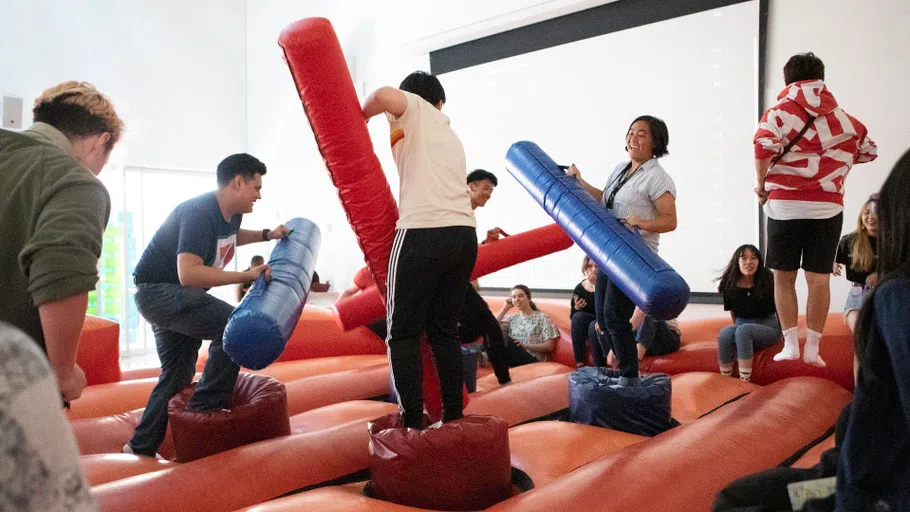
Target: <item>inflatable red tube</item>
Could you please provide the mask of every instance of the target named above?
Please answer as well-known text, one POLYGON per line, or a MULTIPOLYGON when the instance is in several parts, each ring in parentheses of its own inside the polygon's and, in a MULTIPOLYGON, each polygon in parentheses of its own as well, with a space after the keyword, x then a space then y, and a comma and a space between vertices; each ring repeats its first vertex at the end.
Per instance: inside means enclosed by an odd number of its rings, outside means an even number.
MULTIPOLYGON (((479 247, 477 259, 471 279, 476 279, 514 265, 567 249, 574 243, 556 223, 511 236, 493 243, 484 244, 479 247)), ((372 286, 351 297, 334 305, 337 323, 346 331, 384 317, 385 313, 383 296, 376 286, 372 286)))
POLYGON ((340 44, 330 22, 323 18, 306 18, 290 25, 280 34, 278 42, 282 48, 318 146, 349 221, 366 259, 367 264, 384 296, 387 269, 398 213, 397 206, 373 148, 371 140, 340 44))

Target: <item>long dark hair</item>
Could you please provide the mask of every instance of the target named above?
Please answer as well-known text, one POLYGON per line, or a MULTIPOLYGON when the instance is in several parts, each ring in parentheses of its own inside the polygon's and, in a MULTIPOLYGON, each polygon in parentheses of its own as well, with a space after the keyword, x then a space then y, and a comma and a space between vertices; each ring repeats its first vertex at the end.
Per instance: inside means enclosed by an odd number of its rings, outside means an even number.
POLYGON ((877 292, 886 281, 900 277, 910 278, 910 204, 907 200, 910 195, 910 151, 907 151, 897 162, 881 188, 877 204, 878 210, 878 262, 879 282, 875 290, 864 303, 855 332, 854 343, 854 350, 861 363, 861 367, 867 372, 875 373, 875 369, 869 367, 865 357, 866 345, 875 326, 874 304, 877 292))
POLYGON ((519 289, 525 293, 529 301, 530 307, 535 311, 540 311, 536 305, 533 301, 531 291, 528 287, 522 284, 517 285, 513 286, 511 290, 519 289))
POLYGON ((773 294, 773 275, 771 271, 764 266, 764 260, 762 255, 758 248, 751 244, 744 244, 736 249, 723 273, 716 281, 719 281, 718 290, 720 294, 726 297, 731 297, 739 281, 743 276, 739 266, 739 260, 745 251, 749 251, 756 255, 758 262, 758 266, 754 278, 753 290, 758 298, 763 298, 769 295, 773 294))

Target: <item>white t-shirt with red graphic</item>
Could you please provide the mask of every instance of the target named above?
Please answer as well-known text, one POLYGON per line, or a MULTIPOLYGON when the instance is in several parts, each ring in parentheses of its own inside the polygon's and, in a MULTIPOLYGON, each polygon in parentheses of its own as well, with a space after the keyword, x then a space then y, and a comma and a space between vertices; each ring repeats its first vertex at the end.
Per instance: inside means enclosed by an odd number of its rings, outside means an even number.
POLYGON ((438 109, 419 96, 405 91, 407 99, 407 109, 399 118, 387 113, 390 124, 392 152, 400 174, 399 218, 395 229, 448 227, 453 226, 476 226, 466 185, 466 161, 463 145, 450 126, 450 119, 438 109))

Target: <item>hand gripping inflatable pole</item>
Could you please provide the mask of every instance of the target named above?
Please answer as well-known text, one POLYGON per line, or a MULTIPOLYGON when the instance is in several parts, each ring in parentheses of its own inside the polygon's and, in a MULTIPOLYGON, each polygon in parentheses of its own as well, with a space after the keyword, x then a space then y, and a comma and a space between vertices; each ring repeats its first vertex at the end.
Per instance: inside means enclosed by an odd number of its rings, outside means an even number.
POLYGON ((277 40, 282 48, 318 146, 349 221, 380 291, 385 295, 387 267, 391 250, 398 210, 387 181, 375 154, 359 101, 339 42, 330 22, 323 18, 307 18, 296 22, 285 28, 277 40))
MULTIPOLYGON (((477 259, 471 278, 473 280, 511 266, 567 249, 572 246, 573 242, 558 224, 552 224, 511 236, 479 247, 477 259)), ((385 313, 381 294, 374 285, 351 297, 334 305, 339 326, 346 331, 384 317, 385 313)))
POLYGON ((268 263, 271 268, 271 279, 267 282, 263 276, 259 277, 230 317, 224 333, 224 351, 240 366, 255 370, 264 368, 276 360, 281 354, 302 313, 310 289, 311 281, 321 240, 319 228, 308 219, 294 218, 285 225, 293 232, 281 240, 272 252, 268 263))
POLYGON ((506 168, 527 190, 544 209, 631 300, 648 315, 660 320, 675 319, 687 305, 690 293, 687 282, 646 245, 643 240, 623 225, 585 191, 575 178, 565 174, 555 162, 534 143, 522 140, 512 145, 506 156, 506 168))

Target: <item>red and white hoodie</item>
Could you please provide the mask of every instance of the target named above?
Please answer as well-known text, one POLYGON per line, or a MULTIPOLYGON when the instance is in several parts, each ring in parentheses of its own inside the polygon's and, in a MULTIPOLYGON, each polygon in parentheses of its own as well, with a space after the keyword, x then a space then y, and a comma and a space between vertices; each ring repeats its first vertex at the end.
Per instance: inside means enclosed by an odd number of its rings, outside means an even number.
POLYGON ((827 219, 843 211, 844 181, 854 163, 870 162, 877 157, 876 145, 868 136, 866 127, 841 109, 821 79, 791 83, 778 96, 778 103, 764 114, 754 138, 754 153, 757 160, 772 158, 780 155, 789 142, 795 138, 804 127, 809 115, 817 117, 812 125, 790 150, 769 170, 765 187, 770 196, 764 210, 769 218, 780 220, 803 219, 827 219))

